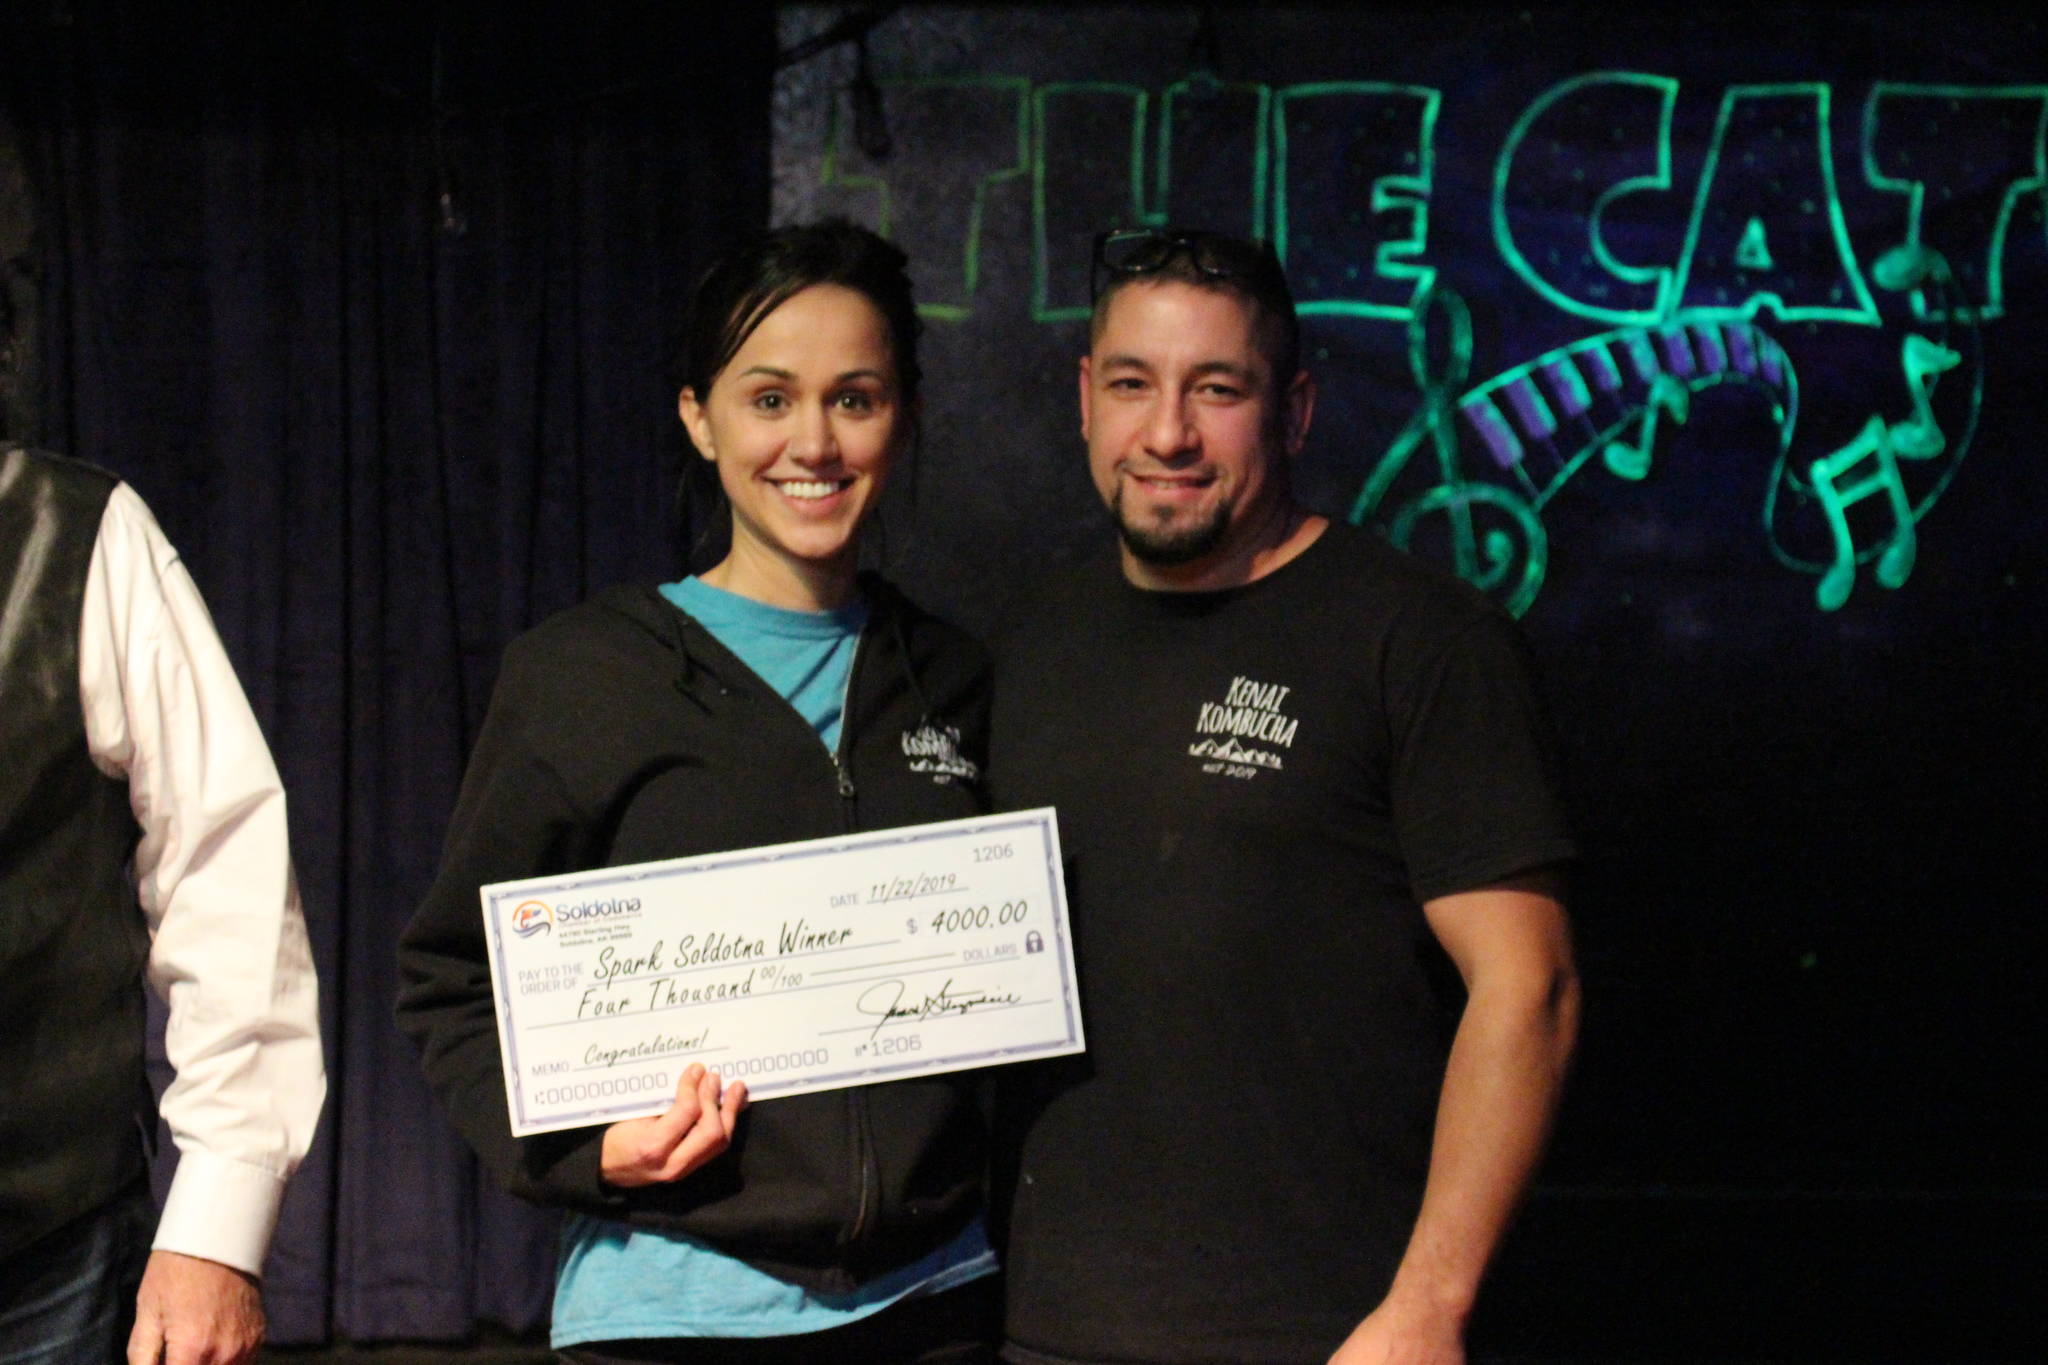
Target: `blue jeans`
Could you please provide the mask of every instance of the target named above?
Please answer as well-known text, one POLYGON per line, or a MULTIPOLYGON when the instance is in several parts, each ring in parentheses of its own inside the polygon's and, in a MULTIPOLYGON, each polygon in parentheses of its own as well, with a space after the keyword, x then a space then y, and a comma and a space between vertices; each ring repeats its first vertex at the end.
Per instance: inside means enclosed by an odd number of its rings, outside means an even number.
POLYGON ((146 1183, 138 1182, 113 1201, 0 1260, 0 1365, 117 1365, 124 1360, 139 1283, 148 1254, 156 1216, 146 1183))

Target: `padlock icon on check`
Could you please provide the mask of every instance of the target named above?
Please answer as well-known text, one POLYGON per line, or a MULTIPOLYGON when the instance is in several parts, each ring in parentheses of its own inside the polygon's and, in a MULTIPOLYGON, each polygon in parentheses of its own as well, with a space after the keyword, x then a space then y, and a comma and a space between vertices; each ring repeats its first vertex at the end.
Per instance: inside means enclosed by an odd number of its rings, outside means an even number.
POLYGON ((1027 954, 1035 954, 1044 951, 1044 943, 1041 935, 1037 930, 1027 932, 1025 940, 1025 950, 1027 954))

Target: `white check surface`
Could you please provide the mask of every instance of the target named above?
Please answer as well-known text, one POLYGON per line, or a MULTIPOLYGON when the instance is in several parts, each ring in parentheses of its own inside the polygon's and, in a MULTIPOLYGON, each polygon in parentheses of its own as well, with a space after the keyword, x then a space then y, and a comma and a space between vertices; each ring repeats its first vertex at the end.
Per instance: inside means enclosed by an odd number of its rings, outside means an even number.
POLYGON ((1049 808, 483 886, 481 896, 512 1128, 518 1136, 660 1113, 692 1061, 747 1084, 752 1098, 762 1099, 1084 1051, 1054 813, 1049 808))

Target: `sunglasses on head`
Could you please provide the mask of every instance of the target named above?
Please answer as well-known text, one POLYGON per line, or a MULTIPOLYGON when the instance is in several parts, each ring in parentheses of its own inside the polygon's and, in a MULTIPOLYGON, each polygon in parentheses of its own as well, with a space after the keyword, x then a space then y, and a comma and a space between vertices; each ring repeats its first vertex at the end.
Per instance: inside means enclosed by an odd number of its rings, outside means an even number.
POLYGON ((1259 276, 1279 276, 1282 269, 1271 247, 1216 232, 1165 228, 1117 228, 1100 233, 1094 238, 1091 277, 1091 304, 1110 280, 1154 274, 1183 259, 1204 275, 1219 279, 1244 279, 1259 276))

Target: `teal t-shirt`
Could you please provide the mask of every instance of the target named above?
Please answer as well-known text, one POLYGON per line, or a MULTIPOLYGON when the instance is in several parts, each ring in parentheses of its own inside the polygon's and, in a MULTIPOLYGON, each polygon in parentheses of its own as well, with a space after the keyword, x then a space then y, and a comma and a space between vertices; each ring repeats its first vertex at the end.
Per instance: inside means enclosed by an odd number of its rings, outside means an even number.
MULTIPOLYGON (((949 1244, 844 1294, 815 1293, 767 1274, 695 1237, 576 1214, 564 1222, 550 1337, 555 1348, 596 1341, 659 1338, 784 1336, 826 1330, 860 1319, 907 1297, 950 1289, 997 1269, 982 1220, 976 1219, 949 1244)), ((662 594, 693 617, 791 704, 814 729, 827 749, 836 752, 854 656, 868 610, 859 600, 834 611, 812 613, 777 608, 715 588, 693 577, 661 586, 662 594)))
POLYGON ((691 616, 794 707, 818 733, 827 750, 837 751, 846 692, 859 636, 868 616, 866 603, 858 598, 831 612, 806 612, 771 606, 690 578, 661 586, 662 595, 691 616))

